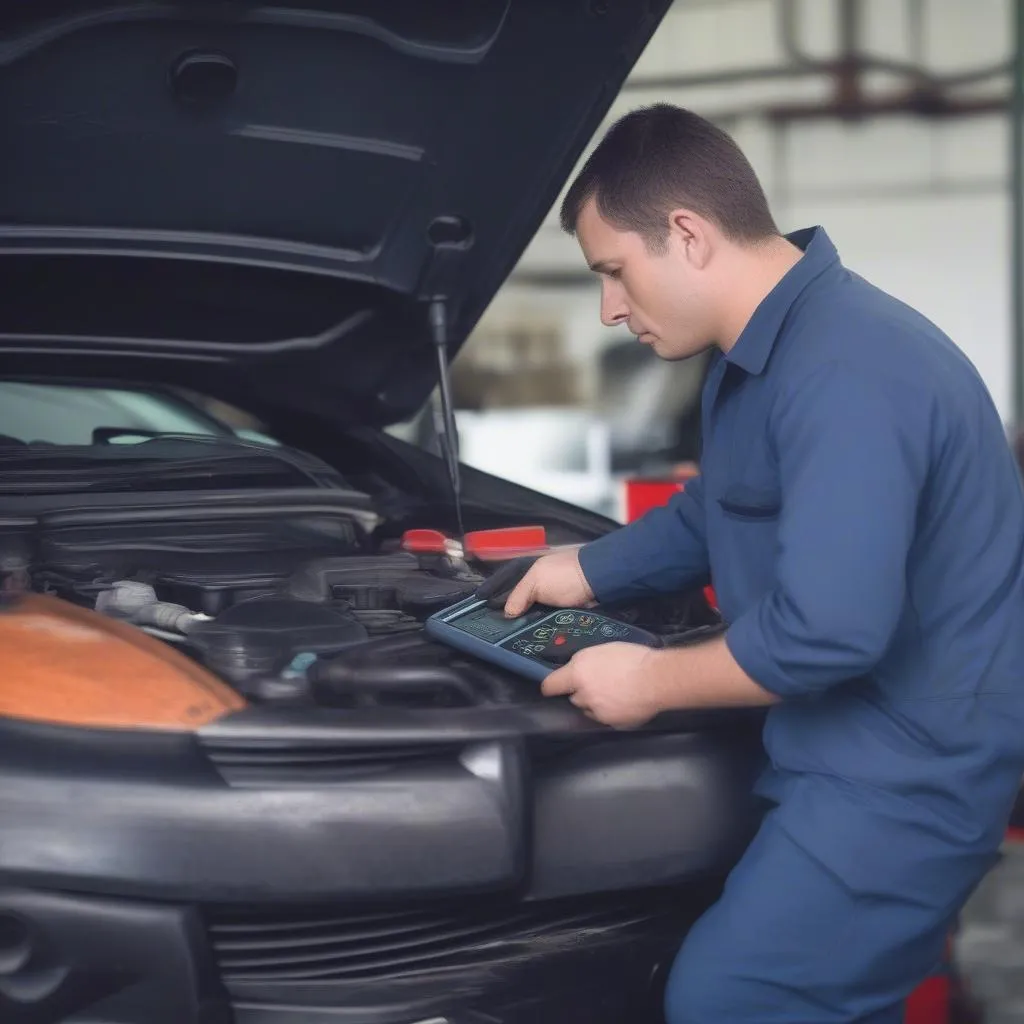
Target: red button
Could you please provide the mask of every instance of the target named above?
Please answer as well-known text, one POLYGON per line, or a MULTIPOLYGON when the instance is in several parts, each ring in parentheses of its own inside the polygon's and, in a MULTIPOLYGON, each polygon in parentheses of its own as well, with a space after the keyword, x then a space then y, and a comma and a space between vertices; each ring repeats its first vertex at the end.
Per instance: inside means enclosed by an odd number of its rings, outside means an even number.
POLYGON ((566 637, 563 635, 557 635, 554 639, 554 645, 562 645, 566 643, 566 637))

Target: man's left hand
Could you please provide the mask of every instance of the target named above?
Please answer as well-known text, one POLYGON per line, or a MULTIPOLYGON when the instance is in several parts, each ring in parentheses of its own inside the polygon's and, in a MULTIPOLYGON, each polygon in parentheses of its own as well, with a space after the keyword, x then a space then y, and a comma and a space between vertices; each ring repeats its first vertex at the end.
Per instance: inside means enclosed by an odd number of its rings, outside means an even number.
POLYGON ((641 645, 625 643, 607 643, 581 650, 565 666, 554 671, 543 682, 542 691, 545 696, 567 696, 573 704, 594 720, 617 729, 633 729, 642 726, 662 710, 656 699, 652 660, 659 652, 641 645))

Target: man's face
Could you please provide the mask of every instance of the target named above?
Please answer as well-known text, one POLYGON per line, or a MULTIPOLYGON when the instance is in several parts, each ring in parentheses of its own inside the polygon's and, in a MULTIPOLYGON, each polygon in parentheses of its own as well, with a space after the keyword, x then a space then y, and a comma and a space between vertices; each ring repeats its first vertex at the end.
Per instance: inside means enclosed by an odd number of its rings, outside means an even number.
POLYGON ((625 326, 662 359, 673 360, 687 358, 708 348, 715 340, 712 324, 712 305, 707 276, 694 261, 684 238, 670 231, 663 251, 652 252, 639 233, 620 230, 604 219, 592 198, 583 207, 578 220, 576 234, 588 264, 601 278, 601 320, 607 326, 625 326))

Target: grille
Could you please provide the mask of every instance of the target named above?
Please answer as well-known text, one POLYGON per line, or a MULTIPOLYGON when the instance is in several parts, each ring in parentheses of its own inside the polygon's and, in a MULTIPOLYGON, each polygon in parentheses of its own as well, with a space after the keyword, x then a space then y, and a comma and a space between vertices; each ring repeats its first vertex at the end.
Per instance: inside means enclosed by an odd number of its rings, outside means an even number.
POLYGON ((370 980, 519 957, 557 952, 559 948, 576 949, 583 942, 622 937, 623 933, 642 928, 645 932, 660 922, 669 923, 680 912, 677 903, 667 896, 640 898, 633 896, 598 897, 592 895, 568 902, 480 907, 479 900, 467 901, 474 909, 426 908, 385 913, 368 913, 339 916, 282 914, 244 917, 238 912, 209 913, 208 930, 225 982, 346 981, 370 980))
POLYGON ((329 785, 415 766, 454 764, 463 748, 459 743, 418 743, 338 747, 337 742, 329 744, 289 744, 231 742, 220 740, 203 740, 206 755, 226 781, 235 786, 280 785, 329 785))

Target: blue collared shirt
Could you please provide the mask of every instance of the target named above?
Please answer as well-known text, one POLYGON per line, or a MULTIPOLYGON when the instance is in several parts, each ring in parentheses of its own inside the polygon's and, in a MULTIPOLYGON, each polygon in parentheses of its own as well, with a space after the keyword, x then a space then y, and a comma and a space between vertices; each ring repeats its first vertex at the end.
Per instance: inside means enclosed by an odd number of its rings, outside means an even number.
POLYGON ((881 867, 894 848, 918 865, 898 883, 929 900, 978 868, 996 850, 1024 769, 1024 490, 999 417, 979 374, 946 336, 924 317, 844 268, 826 232, 816 227, 790 236, 805 254, 759 307, 733 348, 713 364, 703 394, 703 473, 668 505, 581 549, 581 565, 599 600, 613 602, 713 581, 725 622, 727 647, 747 674, 782 701, 768 712, 764 735, 769 762, 759 789, 779 802, 778 818, 794 837, 856 888, 892 887, 881 867))

